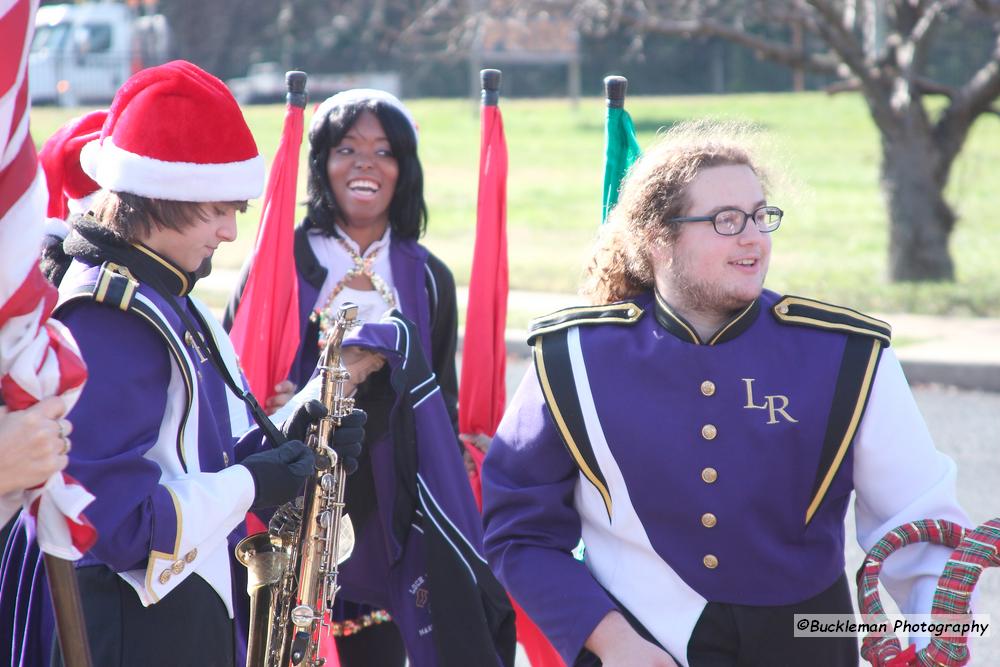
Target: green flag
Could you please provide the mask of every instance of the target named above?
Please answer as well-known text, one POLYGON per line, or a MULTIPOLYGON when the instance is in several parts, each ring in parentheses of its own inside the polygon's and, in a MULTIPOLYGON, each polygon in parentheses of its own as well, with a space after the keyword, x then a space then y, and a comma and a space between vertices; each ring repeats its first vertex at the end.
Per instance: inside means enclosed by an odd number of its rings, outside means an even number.
POLYGON ((637 141, 632 120, 628 112, 623 108, 609 106, 606 110, 604 176, 602 205, 602 223, 606 220, 608 213, 618 201, 620 183, 629 168, 642 153, 637 141))

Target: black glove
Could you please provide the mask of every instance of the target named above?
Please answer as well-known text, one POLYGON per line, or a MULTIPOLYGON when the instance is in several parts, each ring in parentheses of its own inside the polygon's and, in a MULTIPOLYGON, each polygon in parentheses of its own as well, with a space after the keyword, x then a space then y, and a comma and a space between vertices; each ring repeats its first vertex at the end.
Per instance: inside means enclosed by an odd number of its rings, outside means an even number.
POLYGON ((293 499, 301 489, 304 481, 314 469, 314 454, 301 440, 290 440, 279 447, 253 454, 244 459, 241 464, 249 470, 254 480, 256 492, 251 508, 254 509, 278 506, 293 499))
POLYGON ((364 425, 367 420, 367 415, 363 410, 354 409, 352 413, 342 418, 341 423, 336 429, 332 437, 330 445, 337 453, 344 470, 347 475, 353 474, 358 468, 358 458, 361 454, 365 433, 364 425))
MULTIPOLYGON (((337 454, 347 475, 356 472, 365 434, 364 425, 367 419, 366 412, 355 408, 352 413, 342 418, 341 423, 336 429, 329 445, 337 454)), ((283 425, 283 431, 287 437, 296 439, 305 440, 309 426, 315 424, 327 414, 326 408, 320 401, 313 399, 301 405, 283 425)))
POLYGON ((316 424, 327 414, 327 410, 321 401, 313 399, 301 404, 282 426, 282 430, 285 436, 289 439, 305 441, 309 426, 316 424))

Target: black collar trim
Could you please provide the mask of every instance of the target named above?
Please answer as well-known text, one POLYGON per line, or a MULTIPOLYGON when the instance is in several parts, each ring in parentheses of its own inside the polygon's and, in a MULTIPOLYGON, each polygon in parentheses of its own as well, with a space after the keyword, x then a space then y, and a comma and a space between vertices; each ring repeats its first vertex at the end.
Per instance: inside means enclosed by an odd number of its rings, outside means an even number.
POLYGON ((666 330, 679 339, 697 345, 714 345, 724 343, 734 339, 743 333, 753 324, 760 312, 760 299, 756 299, 719 328, 706 342, 702 340, 692 325, 680 315, 674 311, 658 292, 654 290, 655 300, 655 306, 654 313, 657 320, 666 330))
POLYGON ((193 288, 198 276, 181 268, 166 258, 141 243, 128 243, 100 224, 89 214, 75 221, 72 229, 63 245, 67 255, 78 258, 92 265, 100 265, 108 260, 125 267, 141 282, 158 286, 168 293, 178 296, 186 296, 193 288))
POLYGON ((189 293, 193 287, 194 281, 190 276, 190 274, 160 255, 150 248, 140 243, 133 243, 132 247, 145 255, 151 262, 150 269, 156 272, 162 283, 171 292, 179 296, 183 296, 189 293))

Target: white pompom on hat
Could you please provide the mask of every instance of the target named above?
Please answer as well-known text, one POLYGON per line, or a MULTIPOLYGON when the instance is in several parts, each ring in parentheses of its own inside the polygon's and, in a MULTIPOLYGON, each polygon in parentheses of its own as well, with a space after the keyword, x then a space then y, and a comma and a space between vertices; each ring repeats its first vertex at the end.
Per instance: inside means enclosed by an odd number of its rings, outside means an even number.
POLYGON ((379 101, 383 102, 399 111, 408 121, 413 131, 415 142, 419 137, 418 126, 413 115, 405 105, 395 96, 383 90, 367 88, 356 88, 340 92, 324 100, 316 109, 311 119, 309 135, 313 137, 326 120, 331 110, 338 107, 361 103, 369 101, 379 101))
POLYGON ((264 163, 240 108, 229 90, 220 80, 189 62, 179 60, 139 71, 124 83, 114 98, 98 142, 87 144, 81 154, 81 163, 85 171, 104 189, 156 199, 190 202, 242 201, 259 197, 264 186, 264 163))

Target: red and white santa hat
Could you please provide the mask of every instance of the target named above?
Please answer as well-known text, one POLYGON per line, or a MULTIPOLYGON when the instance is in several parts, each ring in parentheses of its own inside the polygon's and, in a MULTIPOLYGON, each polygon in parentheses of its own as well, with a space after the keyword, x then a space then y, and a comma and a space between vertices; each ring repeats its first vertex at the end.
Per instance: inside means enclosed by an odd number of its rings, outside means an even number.
POLYGON ((98 110, 73 119, 61 127, 47 140, 38 153, 38 157, 45 175, 49 194, 48 217, 64 221, 69 215, 86 211, 92 203, 95 194, 100 191, 100 186, 85 173, 80 164, 81 149, 88 143, 98 139, 107 115, 107 110, 98 110))
POLYGON ((129 193, 149 198, 187 202, 240 201, 259 197, 264 186, 264 163, 240 109, 228 88, 218 79, 189 62, 179 60, 139 71, 125 82, 113 100, 98 143, 88 144, 81 153, 81 162, 85 171, 107 190, 129 193))

